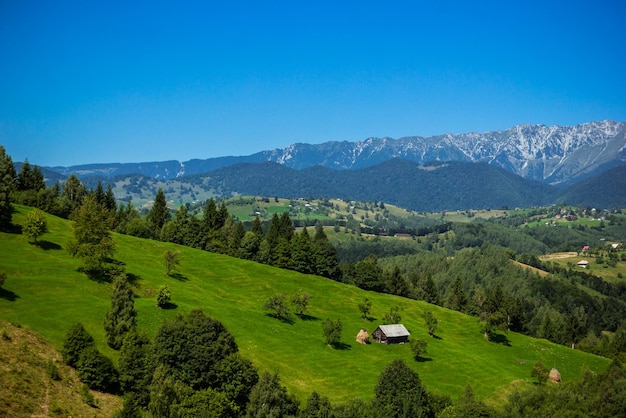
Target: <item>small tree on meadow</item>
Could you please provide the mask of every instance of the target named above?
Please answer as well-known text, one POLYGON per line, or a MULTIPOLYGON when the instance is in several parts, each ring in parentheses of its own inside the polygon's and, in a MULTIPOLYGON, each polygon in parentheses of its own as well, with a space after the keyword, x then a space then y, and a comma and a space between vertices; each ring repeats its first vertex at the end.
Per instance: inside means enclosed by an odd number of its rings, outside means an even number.
POLYGON ((27 213, 27 218, 26 222, 24 226, 23 232, 36 243, 38 237, 39 237, 48 231, 47 224, 44 213, 38 209, 34 209, 27 213))
POLYGON ((437 327, 438 324, 438 320, 436 319, 431 311, 427 310, 426 312, 425 310, 422 316, 425 322, 429 336, 434 337, 437 327))
POLYGON ((159 290, 157 296, 157 301, 156 303, 158 307, 162 308, 166 306, 170 303, 171 299, 171 292, 168 286, 164 285, 159 288, 159 290))
POLYGON ((342 323, 340 319, 333 321, 327 318, 322 324, 323 335, 328 345, 332 346, 337 344, 341 341, 342 327, 342 323))
POLYGON ((296 310, 297 314, 301 317, 303 316, 305 310, 307 309, 311 296, 308 292, 301 292, 301 293, 293 295, 291 299, 292 304, 296 310))
POLYGON ((263 308, 266 310, 272 311, 274 316, 279 319, 284 320, 289 318, 289 314, 287 308, 285 300, 286 298, 284 294, 280 294, 272 296, 268 299, 263 308))
POLYGON ((410 345, 413 356, 416 361, 420 361, 422 358, 422 354, 426 353, 427 341, 423 339, 413 339, 415 340, 411 340, 410 345))
POLYGON ((176 251, 167 250, 163 256, 163 261, 166 272, 166 275, 170 275, 173 270, 177 268, 180 264, 180 252, 176 251))
POLYGON ((361 317, 368 320, 370 312, 372 304, 371 300, 367 298, 365 298, 358 306, 361 313, 361 317))
POLYGON ((541 386, 547 381, 549 374, 549 372, 545 365, 540 361, 537 361, 534 365, 532 370, 531 371, 531 377, 533 377, 537 379, 537 383, 540 387, 541 386))
POLYGON ((383 318, 384 323, 387 324, 396 324, 400 322, 401 320, 401 316, 399 313, 399 307, 397 306, 393 306, 395 307, 391 307, 389 313, 385 314, 383 318))

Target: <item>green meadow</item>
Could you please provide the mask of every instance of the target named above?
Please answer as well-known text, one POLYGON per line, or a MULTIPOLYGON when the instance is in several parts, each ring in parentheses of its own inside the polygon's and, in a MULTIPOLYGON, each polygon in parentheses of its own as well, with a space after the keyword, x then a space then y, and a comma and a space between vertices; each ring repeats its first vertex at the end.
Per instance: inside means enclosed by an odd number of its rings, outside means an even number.
MULTIPOLYGON (((549 367, 557 367, 564 381, 578 379, 584 366, 596 371, 605 370, 609 360, 515 333, 501 334, 498 342, 489 342, 483 338, 476 318, 414 300, 369 292, 334 281, 166 243, 113 234, 116 244, 116 259, 123 263, 133 283, 140 330, 153 337, 161 322, 196 308, 221 321, 235 337, 242 354, 253 361, 260 371, 278 371, 284 385, 303 401, 313 390, 335 402, 356 398, 371 399, 379 375, 386 365, 396 358, 404 359, 419 375, 429 390, 457 398, 469 383, 479 398, 492 401, 511 384, 533 384, 530 375, 534 363, 539 360, 549 367), (362 327, 371 334, 392 306, 399 306, 403 323, 411 333, 411 338, 424 338, 429 342, 424 361, 414 362, 409 345, 358 344, 354 339, 362 327), (281 293, 289 296, 304 291, 313 296, 303 319, 293 314, 290 321, 280 321, 267 314, 262 307, 269 297, 281 293), (327 347, 322 336, 321 321, 340 318, 343 325, 342 345, 338 348, 327 347), (180 251, 181 263, 173 277, 166 276, 161 257, 166 250, 180 251), (156 289, 166 283, 172 291, 172 309, 159 309, 155 303, 156 289), (430 309, 439 321, 436 338, 429 338, 421 314, 430 309), (362 319, 357 305, 366 297, 372 301, 371 319, 362 319)), ((0 319, 25 326, 60 348, 66 331, 74 323, 81 322, 94 337, 100 350, 117 362, 117 353, 106 346, 102 321, 110 304, 111 285, 91 280, 77 270, 81 263, 66 252, 66 244, 72 237, 71 222, 47 215, 49 232, 41 237, 37 246, 20 233, 0 233, 0 269, 8 275, 0 295, 0 319)), ((13 224, 22 224, 30 208, 17 206, 13 218, 13 224)))

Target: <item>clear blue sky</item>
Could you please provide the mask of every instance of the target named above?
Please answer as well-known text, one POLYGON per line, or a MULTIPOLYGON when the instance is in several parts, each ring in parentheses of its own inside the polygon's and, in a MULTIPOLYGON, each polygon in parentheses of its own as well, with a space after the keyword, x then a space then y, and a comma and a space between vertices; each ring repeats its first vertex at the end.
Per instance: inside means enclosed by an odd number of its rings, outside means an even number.
POLYGON ((16 162, 28 158, 32 164, 48 166, 104 162, 135 162, 245 155, 298 142, 355 141, 374 136, 397 137, 500 130, 524 123, 571 125, 605 118, 626 122, 626 3, 622 1, 363 1, 157 1, 91 2, 0 0, 0 142, 16 162))

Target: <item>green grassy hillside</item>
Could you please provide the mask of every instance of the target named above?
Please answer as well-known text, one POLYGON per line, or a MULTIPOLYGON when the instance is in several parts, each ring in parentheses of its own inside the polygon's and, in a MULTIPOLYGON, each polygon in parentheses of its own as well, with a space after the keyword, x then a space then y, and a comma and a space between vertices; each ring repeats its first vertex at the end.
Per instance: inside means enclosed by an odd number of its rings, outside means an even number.
MULTIPOLYGON (((530 380, 530 370, 539 359, 547 366, 558 368, 564 380, 577 379, 584 364, 595 371, 604 370, 609 360, 513 333, 508 334, 509 345, 485 341, 475 318, 418 301, 368 292, 322 278, 300 274, 250 262, 169 244, 114 234, 117 245, 116 259, 123 262, 134 283, 139 328, 152 336, 162 321, 196 308, 223 322, 236 339, 243 355, 251 359, 260 370, 278 371, 285 386, 303 399, 314 390, 336 402, 355 397, 371 398, 380 372, 393 359, 402 358, 415 369, 430 390, 457 398, 468 383, 483 400, 515 380, 530 380), (428 338, 427 360, 419 363, 412 360, 409 345, 359 345, 354 338, 362 327, 372 333, 390 307, 398 305, 403 322, 414 338, 428 338), (308 291, 313 296, 305 320, 293 316, 293 322, 282 322, 265 314, 263 306, 267 298, 280 292, 290 295, 301 291, 308 291), (321 323, 326 317, 343 321, 343 350, 327 347, 322 337, 321 323), (180 251, 182 259, 177 278, 167 277, 161 262, 163 253, 168 249, 180 251), (155 306, 156 289, 166 283, 171 289, 175 309, 163 310, 155 306), (431 309, 440 323, 436 339, 428 337, 421 315, 425 309, 431 309), (358 305, 367 296, 372 302, 372 320, 361 319, 358 305)), ((71 222, 48 216, 49 233, 40 238, 40 245, 31 244, 25 235, 0 233, 0 270, 7 273, 7 280, 0 294, 0 319, 28 326, 59 349, 68 326, 80 321, 95 338, 101 351, 116 360, 116 353, 106 346, 102 323, 109 304, 110 284, 93 282, 76 270, 81 262, 70 257, 64 247, 72 235, 71 222)), ((29 208, 17 206, 13 219, 14 225, 23 223, 29 208)))

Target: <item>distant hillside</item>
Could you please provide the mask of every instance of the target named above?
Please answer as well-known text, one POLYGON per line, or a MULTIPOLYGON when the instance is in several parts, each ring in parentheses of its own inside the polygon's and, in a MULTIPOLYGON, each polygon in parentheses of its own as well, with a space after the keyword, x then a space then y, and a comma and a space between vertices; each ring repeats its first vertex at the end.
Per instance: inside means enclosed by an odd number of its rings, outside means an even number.
POLYGON ((448 134, 429 137, 412 136, 398 139, 386 138, 374 138, 353 142, 328 142, 316 145, 297 143, 281 149, 267 150, 246 156, 197 159, 184 162, 173 161, 118 164, 91 164, 69 167, 55 167, 51 169, 66 177, 73 172, 82 177, 97 175, 110 178, 121 175, 140 174, 154 179, 163 180, 204 173, 239 163, 257 163, 269 161, 300 170, 318 165, 337 170, 355 170, 374 166, 391 159, 400 158, 422 164, 439 161, 482 162, 518 175, 524 178, 554 185, 567 186, 599 173, 606 169, 626 164, 626 122, 602 121, 571 126, 519 125, 507 130, 481 133, 448 134))
POLYGON ((406 160, 395 159, 360 170, 337 171, 319 166, 301 170, 296 170, 274 163, 236 165, 211 172, 206 177, 213 188, 225 195, 235 193, 239 194, 290 197, 339 197, 361 201, 382 201, 416 211, 433 211, 478 208, 494 208, 543 205, 551 202, 556 190, 547 185, 527 180, 486 164, 452 162, 421 165, 406 160))
POLYGON ((603 172, 596 176, 571 186, 563 193, 559 197, 559 201, 578 206, 587 207, 596 207, 600 209, 620 207, 626 207, 626 166, 621 166, 603 172))

